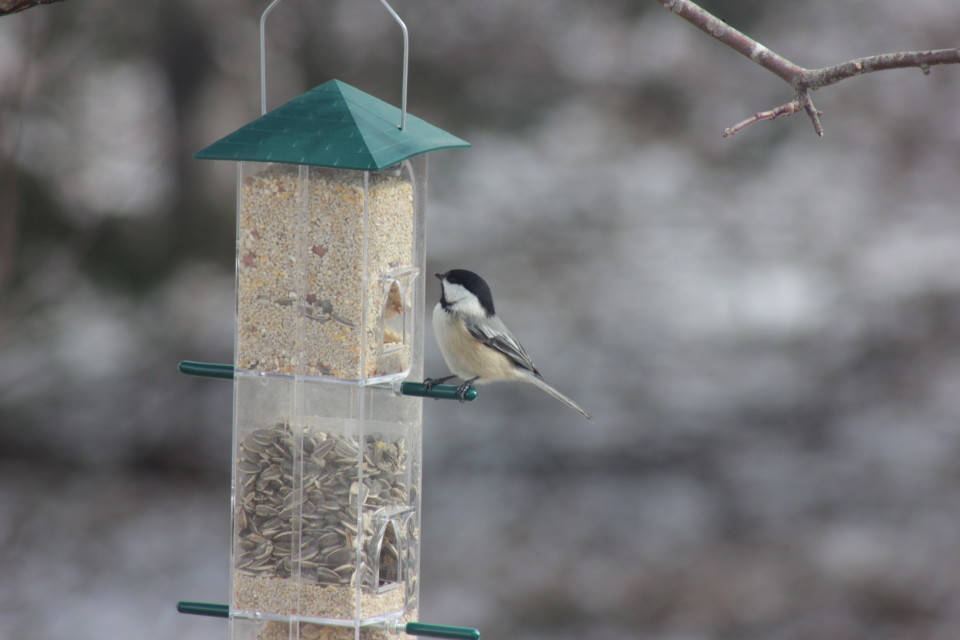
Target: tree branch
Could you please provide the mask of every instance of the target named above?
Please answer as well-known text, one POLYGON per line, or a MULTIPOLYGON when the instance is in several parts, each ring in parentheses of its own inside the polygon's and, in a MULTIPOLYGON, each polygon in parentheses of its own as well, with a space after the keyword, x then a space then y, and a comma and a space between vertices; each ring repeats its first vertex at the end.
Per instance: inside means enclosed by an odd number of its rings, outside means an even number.
POLYGON ((41 4, 49 4, 62 0, 0 0, 0 16, 16 13, 41 4))
POLYGON ((790 116, 802 107, 799 100, 794 100, 771 110, 759 112, 737 124, 724 130, 723 136, 728 137, 733 135, 742 129, 761 120, 772 120, 782 116, 790 116))
POLYGON ((823 129, 819 119, 820 113, 813 104, 810 93, 820 88, 831 85, 848 78, 875 71, 898 68, 919 67, 926 76, 934 65, 960 63, 960 48, 890 53, 861 58, 819 69, 809 69, 798 65, 769 49, 752 38, 735 29, 689 0, 656 0, 659 4, 683 18, 709 35, 757 63, 792 86, 796 99, 768 111, 758 112, 752 117, 724 130, 724 137, 728 137, 753 123, 791 115, 802 109, 806 112, 819 136, 823 137, 823 129))

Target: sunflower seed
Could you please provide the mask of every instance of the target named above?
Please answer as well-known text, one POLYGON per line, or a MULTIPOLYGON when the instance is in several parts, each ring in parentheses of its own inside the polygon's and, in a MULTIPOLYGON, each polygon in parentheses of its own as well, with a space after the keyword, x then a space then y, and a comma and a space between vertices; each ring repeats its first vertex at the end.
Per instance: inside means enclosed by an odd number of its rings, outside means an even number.
MULTIPOLYGON (((408 509, 416 490, 408 484, 409 471, 404 440, 373 436, 359 440, 354 437, 305 429, 296 432, 288 425, 281 423, 255 430, 240 441, 236 464, 240 475, 236 490, 235 528, 242 553, 237 559, 236 569, 248 575, 289 577, 298 561, 302 579, 319 584, 345 585, 354 582, 374 591, 383 587, 386 576, 391 583, 404 580, 398 572, 400 548, 395 537, 384 543, 378 556, 376 545, 378 520, 372 514, 383 509, 408 509), (382 563, 379 584, 375 584, 376 562, 382 563), (298 461, 299 478, 294 476, 294 460, 298 461), (299 536, 299 551, 292 543, 299 536)), ((408 525, 404 530, 404 566, 415 566, 416 530, 408 525)))

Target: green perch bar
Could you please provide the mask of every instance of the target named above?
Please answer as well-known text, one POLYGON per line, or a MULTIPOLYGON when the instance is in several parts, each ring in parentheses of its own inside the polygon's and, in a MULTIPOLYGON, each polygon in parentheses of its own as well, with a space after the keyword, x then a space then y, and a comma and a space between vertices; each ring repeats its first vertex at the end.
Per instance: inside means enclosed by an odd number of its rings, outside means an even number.
MULTIPOLYGON (((428 391, 425 383, 409 382, 404 382, 400 384, 400 392, 404 395, 440 399, 459 400, 458 391, 458 387, 454 385, 433 385, 428 391)), ((468 387, 462 399, 472 401, 477 397, 478 393, 474 387, 468 387)))
POLYGON ((179 613, 190 614, 214 617, 229 618, 229 606, 225 604, 220 604, 182 601, 177 603, 177 610, 179 613))
MULTIPOLYGON (((411 382, 401 382, 398 391, 404 395, 437 399, 460 400, 458 393, 458 387, 454 385, 433 385, 428 391, 425 383, 411 382)), ((234 366, 226 364, 205 363, 190 361, 181 361, 178 368, 181 373, 197 376, 224 379, 234 379, 234 366)), ((463 400, 473 401, 479 395, 475 388, 469 387, 464 395, 463 400)))
POLYGON ((233 365, 224 364, 206 363, 190 361, 181 361, 178 366, 179 372, 189 375, 225 379, 234 379, 234 369, 233 365))
MULTIPOLYGON (((480 634, 478 630, 471 628, 410 622, 396 629, 401 629, 409 635, 437 638, 445 638, 455 640, 479 640, 480 634)), ((229 605, 219 604, 180 601, 177 605, 178 612, 182 613, 225 618, 229 618, 229 605)))
POLYGON ((439 638, 448 638, 458 640, 479 640, 480 636, 480 632, 476 629, 472 628, 409 622, 402 629, 409 635, 439 638))

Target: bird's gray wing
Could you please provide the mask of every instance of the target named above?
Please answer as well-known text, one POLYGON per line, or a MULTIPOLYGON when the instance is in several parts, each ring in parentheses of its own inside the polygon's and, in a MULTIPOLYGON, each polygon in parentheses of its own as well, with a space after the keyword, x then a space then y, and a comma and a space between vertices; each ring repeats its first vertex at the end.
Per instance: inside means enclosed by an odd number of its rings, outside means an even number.
POLYGON ((486 318, 483 324, 466 322, 467 329, 471 335, 486 345, 502 353, 511 359, 517 366, 529 370, 539 377, 540 374, 523 347, 499 318, 486 318))

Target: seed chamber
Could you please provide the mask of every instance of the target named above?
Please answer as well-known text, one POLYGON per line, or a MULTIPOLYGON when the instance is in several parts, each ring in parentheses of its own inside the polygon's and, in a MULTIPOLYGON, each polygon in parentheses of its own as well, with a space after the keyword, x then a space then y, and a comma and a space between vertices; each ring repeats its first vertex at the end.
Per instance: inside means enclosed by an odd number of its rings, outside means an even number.
POLYGON ((237 253, 237 369, 250 372, 354 380, 386 379, 410 373, 412 337, 410 317, 419 273, 422 221, 414 214, 419 201, 416 166, 424 166, 423 158, 413 158, 392 169, 376 172, 253 162, 240 163, 237 253))
POLYGON ((419 558, 420 402, 381 390, 357 385, 340 385, 275 376, 244 375, 237 378, 237 435, 234 485, 233 614, 280 619, 296 615, 299 620, 338 625, 368 624, 416 614, 419 558))

